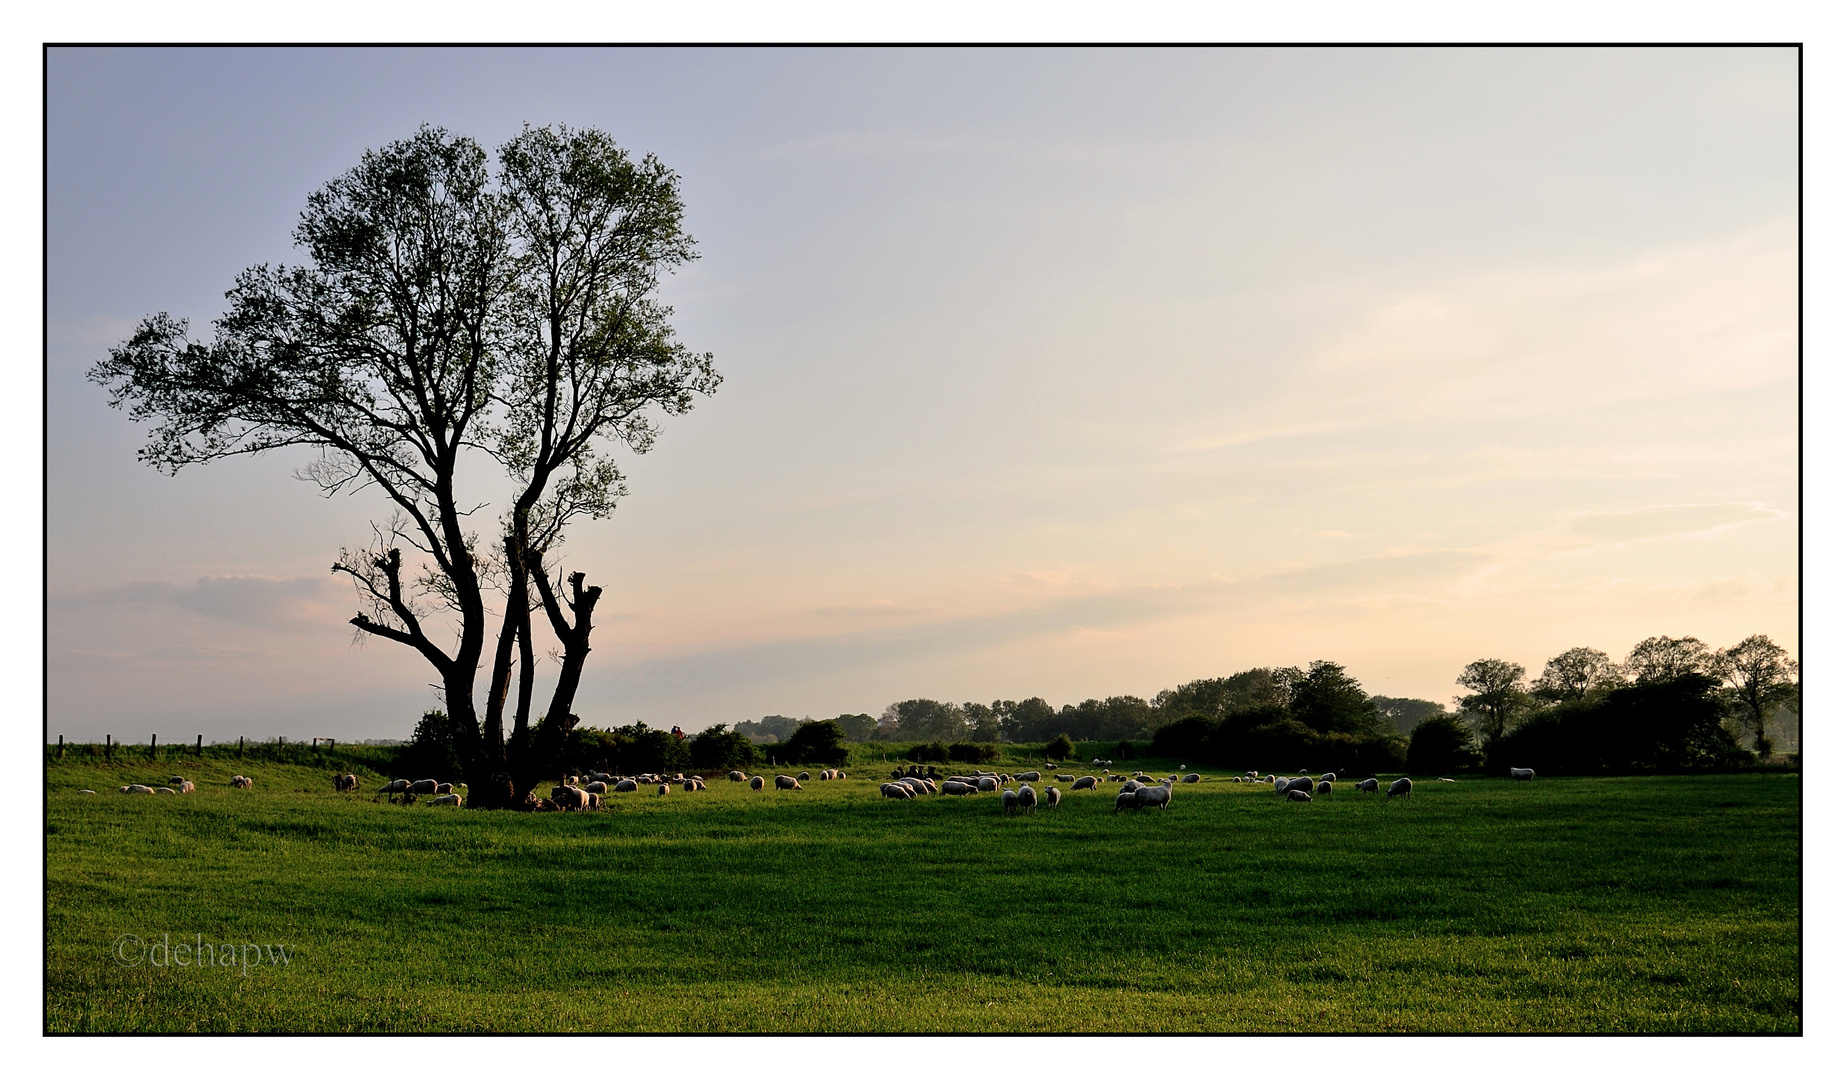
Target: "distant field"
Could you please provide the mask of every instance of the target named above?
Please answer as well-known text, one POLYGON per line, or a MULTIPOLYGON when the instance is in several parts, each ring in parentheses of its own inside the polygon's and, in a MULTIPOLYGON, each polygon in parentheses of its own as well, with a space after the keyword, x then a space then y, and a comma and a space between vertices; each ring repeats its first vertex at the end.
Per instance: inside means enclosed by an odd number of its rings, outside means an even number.
POLYGON ((755 792, 718 780, 707 793, 617 796, 607 813, 541 815, 393 806, 331 791, 326 772, 303 765, 245 764, 256 790, 224 787, 238 762, 213 758, 143 767, 68 763, 47 768, 47 1027, 53 1031, 1439 1031, 1798 1032, 1799 777, 1768 775, 1422 783, 1407 802, 1341 790, 1305 805, 1283 803, 1266 787, 1215 782, 1178 788, 1171 811, 1114 815, 1110 793, 1069 795, 1061 811, 1006 818, 993 797, 881 801, 869 772, 795 793, 755 792), (290 961, 207 968, 118 964, 112 944, 130 933, 146 941, 287 945, 290 961), (202 782, 194 796, 121 796, 113 788, 178 772, 202 782))

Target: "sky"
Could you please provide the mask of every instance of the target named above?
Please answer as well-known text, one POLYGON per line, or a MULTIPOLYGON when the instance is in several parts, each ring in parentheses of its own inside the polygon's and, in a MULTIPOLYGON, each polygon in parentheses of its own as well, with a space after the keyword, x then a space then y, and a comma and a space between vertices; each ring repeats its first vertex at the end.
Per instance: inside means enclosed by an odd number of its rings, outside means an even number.
POLYGON ((134 460, 143 435, 83 372, 156 310, 208 325, 238 270, 300 259, 289 237, 309 192, 427 122, 497 147, 527 123, 598 127, 676 169, 701 257, 664 286, 682 341, 714 355, 725 384, 624 466, 631 491, 611 519, 578 525, 566 561, 606 588, 578 712, 586 723, 700 727, 763 716, 877 712, 893 701, 1137 695, 1257 666, 1339 661, 1373 693, 1450 701, 1462 665, 1488 655, 1528 667, 1579 644, 1619 655, 1656 633, 1727 645, 1758 632, 1798 650, 1798 84, 1794 50, 1762 49, 744 50, 51 50, 47 84, 47 718, 53 738, 403 737, 436 699, 423 661, 388 642, 354 642, 352 589, 327 570, 386 510, 375 492, 327 499, 293 476, 312 454, 286 451, 162 476, 134 460))

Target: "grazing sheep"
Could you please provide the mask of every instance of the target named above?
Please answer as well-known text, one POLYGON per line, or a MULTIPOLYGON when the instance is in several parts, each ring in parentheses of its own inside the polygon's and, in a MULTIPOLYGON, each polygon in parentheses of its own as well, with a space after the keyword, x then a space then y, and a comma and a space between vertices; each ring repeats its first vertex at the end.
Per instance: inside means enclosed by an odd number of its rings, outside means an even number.
POLYGON ((1009 813, 1014 811, 1018 808, 1019 802, 1018 792, 1013 789, 1005 789, 1002 793, 1002 806, 1003 812, 1009 813))
POLYGON ((251 789, 254 785, 254 781, 251 777, 240 775, 234 775, 230 781, 230 786, 241 789, 251 789))
POLYGON ((1038 801, 1037 792, 1028 784, 1023 784, 1017 791, 1018 806, 1023 812, 1035 813, 1038 801))
POLYGON ((959 796, 975 794, 979 788, 961 781, 949 780, 942 785, 940 790, 942 794, 959 796))
POLYGON ((1526 781, 1534 779, 1535 773, 1533 769, 1527 768, 1512 768, 1510 771, 1512 780, 1526 781))
POLYGON ((1039 782, 1041 778, 1041 773, 1037 770, 1033 770, 1016 775, 1016 779, 1032 782, 1039 782))
MULTIPOLYGON (((412 783, 408 790, 410 794, 425 795, 437 794, 438 781, 432 779, 424 779, 412 783)), ((574 788, 577 786, 575 782, 576 778, 572 777, 566 786, 574 788)))
POLYGON ((746 778, 745 774, 741 771, 737 770, 732 770, 727 773, 727 779, 733 782, 743 782, 746 778))
POLYGON ((196 785, 191 780, 185 780, 180 782, 178 790, 180 794, 188 794, 193 793, 196 789, 196 785))
POLYGON ((1097 782, 1097 778, 1093 776, 1088 775, 1078 778, 1076 778, 1072 785, 1072 790, 1095 789, 1097 782))
POLYGON ((1133 793, 1138 790, 1144 785, 1134 780, 1126 780, 1120 790, 1125 793, 1133 793))
POLYGON ((459 807, 462 803, 462 797, 458 794, 451 793, 434 798, 428 801, 428 805, 435 806, 455 806, 459 807))
MULTIPOLYGON (((586 804, 584 808, 588 810, 597 810, 602 808, 602 796, 599 794, 588 792, 586 788, 585 793, 586 804)), ((460 796, 451 796, 458 798, 460 796)))
MULTIPOLYGON (((409 780, 399 779, 389 782, 378 790, 377 794, 399 794, 408 790, 412 784, 409 780)), ((236 785, 237 778, 234 777, 232 783, 236 785)))
POLYGON ((358 780, 355 774, 335 774, 333 778, 334 789, 337 793, 356 789, 358 785, 358 780))
POLYGON ((796 777, 783 774, 778 774, 775 778, 775 785, 778 790, 803 790, 799 782, 796 777))
POLYGON ((926 778, 906 777, 896 783, 908 786, 918 797, 935 792, 936 788, 926 778))
POLYGON ((1449 783, 1456 783, 1457 781, 1453 779, 1449 778, 1437 777, 1438 782, 1449 783))
POLYGON ((1299 777, 1279 779, 1276 783, 1276 792, 1285 794, 1292 791, 1310 792, 1314 787, 1316 782, 1312 777, 1303 776, 1299 777))
POLYGON ((90 789, 79 789, 77 793, 82 794, 97 794, 96 790, 90 789))
POLYGON ((1153 783, 1153 778, 1145 773, 1138 773, 1132 778, 1136 781, 1142 784, 1149 784, 1153 783))
POLYGON ((1322 780, 1315 786, 1315 794, 1320 795, 1324 795, 1330 793, 1332 789, 1332 784, 1330 781, 1322 780))
POLYGON ((889 798, 904 800, 915 798, 915 793, 906 785, 894 781, 881 784, 879 790, 882 796, 889 798))
POLYGON ((1268 782, 1273 783, 1276 779, 1275 774, 1268 774, 1265 779, 1267 783, 1268 782))
POLYGON ((806 781, 810 780, 810 774, 804 770, 794 778, 798 781, 806 781))
POLYGON ((1287 793, 1288 800, 1294 802, 1309 802, 1313 801, 1313 796, 1303 790, 1297 789, 1290 789, 1287 793))
POLYGON ((625 778, 617 781, 612 789, 616 792, 634 792, 638 790, 637 780, 625 778))
POLYGON ((847 778, 847 774, 842 770, 835 770, 835 779, 843 780, 847 778))
POLYGON ((669 793, 671 789, 671 785, 663 782, 657 785, 657 797, 663 797, 669 793))
POLYGON ((1172 790, 1170 785, 1152 785, 1139 788, 1135 793, 1138 806, 1150 806, 1165 810, 1170 803, 1172 790))
POLYGON ((752 776, 748 782, 752 791, 761 791, 764 787, 764 778, 759 775, 752 776))
POLYGON ((1392 782, 1387 791, 1387 798, 1399 796, 1410 796, 1413 782, 1408 778, 1401 778, 1392 782))
POLYGON ((989 792, 997 790, 998 786, 998 781, 993 776, 983 775, 977 778, 977 789, 982 792, 989 792))
POLYGON ((1070 783, 1074 782, 1075 778, 1074 774, 1058 774, 1053 777, 1057 782, 1064 783, 1070 783))
POLYGON ((150 786, 138 784, 130 784, 121 787, 118 789, 120 793, 131 794, 154 794, 154 789, 150 786))
POLYGON ((1062 794, 1059 788, 1053 787, 1049 787, 1046 792, 1046 800, 1048 808, 1055 809, 1060 805, 1062 794))
POLYGON ((1326 772, 1321 775, 1320 779, 1321 781, 1330 783, 1337 780, 1337 775, 1332 772, 1326 772))
POLYGON ((176 775, 169 778, 169 784, 177 787, 187 782, 185 778, 181 776, 176 775))
POLYGON ((1355 790, 1362 792, 1376 793, 1378 790, 1378 780, 1374 777, 1360 781, 1355 784, 1355 790))
POLYGON ((1181 782, 1190 784, 1201 782, 1202 778, 1200 774, 1196 773, 1189 773, 1182 778, 1181 782))
POLYGON ((453 793, 455 789, 455 785, 450 782, 444 782, 436 785, 434 794, 439 795, 445 795, 453 793))
POLYGON ((154 793, 159 794, 178 794, 172 787, 161 786, 154 788, 154 793))
POLYGON ((1124 790, 1117 795, 1114 808, 1116 812, 1126 809, 1138 809, 1138 802, 1136 798, 1136 791, 1124 790))
MULTIPOLYGON (((586 810, 590 808, 590 796, 588 792, 571 784, 554 788, 550 797, 560 810, 586 810)), ((413 790, 407 794, 413 795, 425 793, 413 790)))
POLYGON ((699 790, 700 785, 698 781, 689 779, 683 782, 683 790, 690 792, 694 792, 699 790))
POLYGON ((602 780, 593 780, 584 785, 584 790, 596 794, 605 794, 608 790, 608 784, 602 780))

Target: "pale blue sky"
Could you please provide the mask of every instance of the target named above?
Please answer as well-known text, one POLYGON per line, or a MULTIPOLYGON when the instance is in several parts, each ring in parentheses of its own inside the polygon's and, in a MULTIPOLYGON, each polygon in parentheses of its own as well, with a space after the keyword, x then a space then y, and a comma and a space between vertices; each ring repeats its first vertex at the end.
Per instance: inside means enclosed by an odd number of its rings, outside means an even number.
POLYGON ((49 729, 79 739, 152 726, 166 737, 401 735, 432 699, 421 662, 380 642, 353 649, 344 621, 355 601, 325 569, 381 507, 369 496, 324 501, 288 474, 305 461, 284 454, 161 477, 133 461, 138 434, 81 372, 142 315, 160 309, 208 323, 238 269, 293 257, 287 238, 307 194, 372 148, 430 121, 496 146, 526 122, 596 126, 677 169, 703 259, 667 287, 684 341, 715 354, 726 385, 628 468, 632 498, 573 538, 573 563, 610 588, 579 712, 591 723, 703 724, 780 713, 876 712, 892 700, 1136 694, 1257 665, 1342 661, 1374 692, 1448 699, 1459 667, 1484 654, 1528 664, 1580 643, 1617 653, 1652 633, 1796 641, 1796 81, 1792 50, 582 50, 55 51, 49 80, 49 729))

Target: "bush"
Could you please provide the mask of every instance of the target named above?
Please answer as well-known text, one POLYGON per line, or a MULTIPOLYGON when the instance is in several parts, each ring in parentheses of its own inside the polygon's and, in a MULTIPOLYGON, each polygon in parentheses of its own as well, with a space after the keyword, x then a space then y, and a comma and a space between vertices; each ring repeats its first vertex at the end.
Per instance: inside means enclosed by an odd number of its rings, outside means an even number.
POLYGON ((1154 732, 1151 749, 1152 754, 1157 757, 1185 759, 1200 757, 1200 752, 1217 729, 1217 725, 1208 718, 1200 715, 1193 715, 1177 721, 1163 725, 1154 732))
POLYGON ((462 769, 454 745, 452 729, 446 713, 440 710, 432 710, 425 713, 417 724, 411 740, 400 760, 405 771, 420 774, 417 778, 460 779, 462 769))
POLYGON ((1717 680, 1701 674, 1687 674, 1676 678, 1616 688, 1599 700, 1569 702, 1529 715, 1518 727, 1486 746, 1487 767, 1496 773, 1512 767, 1528 767, 1555 774, 1625 773, 1696 768, 1730 768, 1748 764, 1750 756, 1725 729, 1717 680))
POLYGON ((1473 744, 1472 734, 1458 715, 1444 713, 1431 716, 1418 723, 1411 732, 1406 762, 1407 771, 1420 774, 1439 774, 1478 766, 1481 759, 1473 744))
POLYGON ((907 760, 918 763, 927 762, 946 762, 950 760, 950 752, 948 747, 939 742, 921 743, 914 746, 904 755, 907 760))
POLYGON ((845 765, 849 753, 844 745, 844 735, 838 724, 831 720, 805 722, 797 727, 786 742, 778 748, 775 756, 782 763, 821 764, 831 766, 845 765))
POLYGON ((688 749, 694 768, 717 771, 747 768, 755 764, 758 756, 755 748, 747 736, 727 729, 726 724, 716 724, 692 737, 688 742, 688 749))
POLYGON ((956 743, 947 747, 947 756, 949 761, 979 765, 997 761, 999 757, 999 747, 992 743, 956 743))
POLYGON ((1133 743, 1127 740, 1122 740, 1116 744, 1112 759, 1133 760, 1136 756, 1136 749, 1133 743))
POLYGON ((1044 747, 1044 755, 1047 760, 1054 761, 1061 761, 1071 759, 1075 754, 1075 745, 1068 734, 1060 734, 1044 747))

